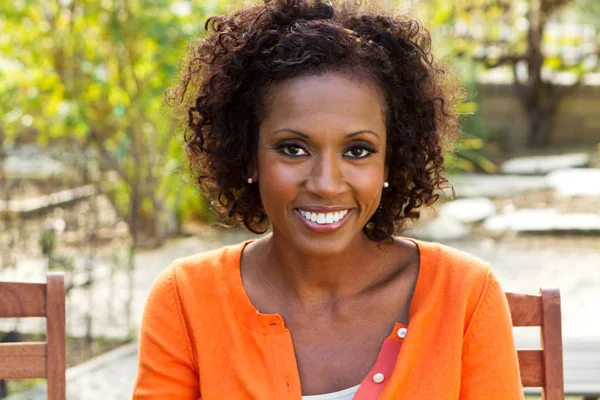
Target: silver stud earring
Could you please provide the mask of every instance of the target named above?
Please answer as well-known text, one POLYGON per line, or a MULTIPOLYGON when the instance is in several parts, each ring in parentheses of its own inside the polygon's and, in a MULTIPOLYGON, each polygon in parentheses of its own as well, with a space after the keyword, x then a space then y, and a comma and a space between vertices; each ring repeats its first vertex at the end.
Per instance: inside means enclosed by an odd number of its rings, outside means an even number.
POLYGON ((250 178, 248 178, 247 182, 249 183, 247 184, 252 184, 253 182, 253 180, 250 176, 250 178))
POLYGON ((384 188, 389 188, 389 184, 386 180, 383 185, 384 188))

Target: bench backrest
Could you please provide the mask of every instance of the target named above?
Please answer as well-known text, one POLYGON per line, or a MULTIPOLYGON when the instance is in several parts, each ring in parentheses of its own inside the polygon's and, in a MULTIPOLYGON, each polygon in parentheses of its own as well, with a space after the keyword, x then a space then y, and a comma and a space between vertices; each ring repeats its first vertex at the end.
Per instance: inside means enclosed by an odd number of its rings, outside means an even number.
POLYGON ((558 289, 540 289, 540 295, 532 295, 513 293, 506 293, 506 295, 511 313, 512 322, 514 327, 541 327, 541 349, 522 349, 518 350, 519 363, 522 383, 524 387, 541 387, 543 400, 564 400, 563 354, 562 345, 561 310, 560 293, 558 289))
POLYGON ((13 282, 0 282, 0 318, 46 317, 46 342, 24 343, 0 343, 0 379, 46 378, 48 385, 48 400, 66 400, 66 342, 65 319, 65 294, 64 275, 60 273, 48 273, 46 284, 23 283, 13 282))

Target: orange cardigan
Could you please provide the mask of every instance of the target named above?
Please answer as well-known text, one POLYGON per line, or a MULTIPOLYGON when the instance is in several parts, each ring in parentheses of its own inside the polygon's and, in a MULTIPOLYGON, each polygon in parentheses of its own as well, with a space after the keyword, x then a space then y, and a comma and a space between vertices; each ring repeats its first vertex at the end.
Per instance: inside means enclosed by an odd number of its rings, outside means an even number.
MULTIPOLYGON (((245 292, 240 275, 240 261, 242 250, 249 241, 240 244, 177 260, 157 278, 146 305, 140 335, 140 352, 138 375, 133 400, 167 399, 240 400, 301 400, 301 387, 290 334, 279 315, 261 314, 254 308, 245 292)), ((486 263, 475 257, 443 245, 415 240, 420 252, 421 266, 410 309, 408 329, 391 374, 385 382, 379 399, 492 400, 523 399, 509 311, 505 296, 497 280, 486 263)))

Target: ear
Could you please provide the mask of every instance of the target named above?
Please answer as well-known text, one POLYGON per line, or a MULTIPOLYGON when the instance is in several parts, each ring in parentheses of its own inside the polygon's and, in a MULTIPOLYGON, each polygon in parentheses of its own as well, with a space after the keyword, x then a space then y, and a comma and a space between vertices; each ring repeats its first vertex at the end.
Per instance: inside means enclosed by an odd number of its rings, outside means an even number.
POLYGON ((247 169, 247 177, 252 179, 254 182, 258 182, 258 173, 257 168, 253 165, 249 165, 247 169))

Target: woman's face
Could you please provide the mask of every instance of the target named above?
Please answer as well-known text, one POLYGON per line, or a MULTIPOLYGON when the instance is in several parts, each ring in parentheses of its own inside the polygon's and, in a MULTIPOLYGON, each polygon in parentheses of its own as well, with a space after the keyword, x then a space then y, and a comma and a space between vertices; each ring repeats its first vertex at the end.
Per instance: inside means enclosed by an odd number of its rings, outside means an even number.
POLYGON ((387 173, 385 163, 386 129, 381 96, 373 84, 341 74, 331 73, 319 76, 298 77, 275 84, 269 92, 266 115, 260 126, 257 169, 254 173, 259 185, 262 202, 273 224, 273 234, 301 252, 317 255, 333 255, 345 251, 366 238, 362 230, 378 207, 387 173))

